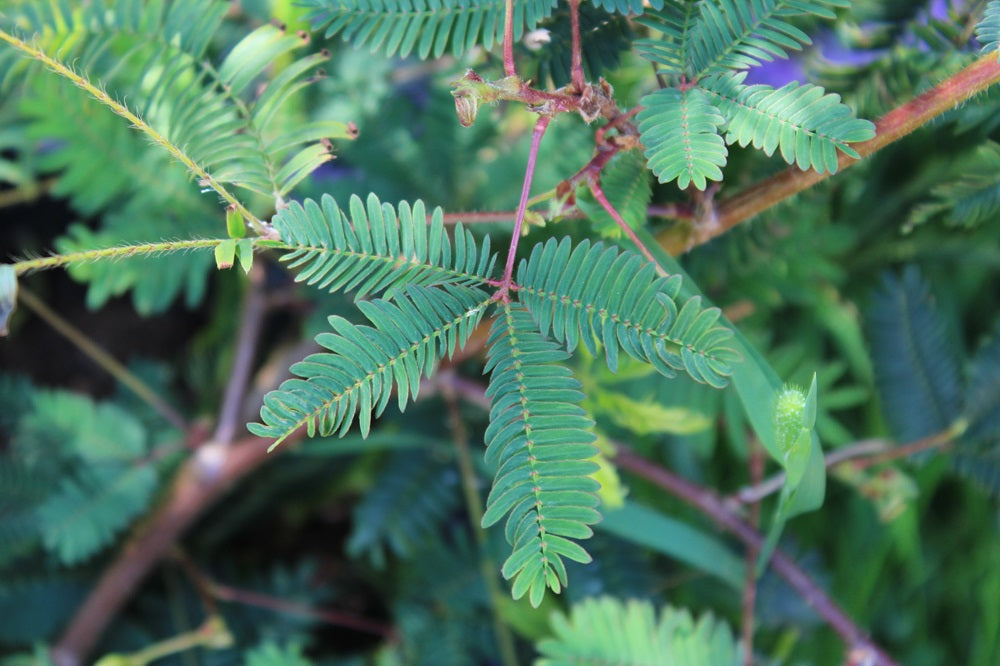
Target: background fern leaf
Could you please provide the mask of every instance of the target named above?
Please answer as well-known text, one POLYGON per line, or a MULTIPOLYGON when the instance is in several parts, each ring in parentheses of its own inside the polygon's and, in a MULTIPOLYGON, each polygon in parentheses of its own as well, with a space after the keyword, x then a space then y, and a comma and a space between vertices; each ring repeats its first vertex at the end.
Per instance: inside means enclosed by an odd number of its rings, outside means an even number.
POLYGON ((826 93, 820 86, 791 82, 777 90, 765 85, 744 86, 745 72, 708 77, 699 81, 699 88, 706 91, 727 121, 724 127, 726 143, 744 146, 751 144, 771 156, 777 147, 787 164, 796 164, 801 170, 814 169, 818 172, 837 172, 837 150, 855 158, 860 156, 847 144, 869 139, 874 136, 874 125, 869 121, 854 117, 851 109, 840 101, 839 95, 826 93))
POLYGON ((463 345, 482 317, 490 298, 483 291, 452 286, 436 289, 413 286, 398 294, 393 301, 377 300, 357 304, 374 327, 356 325, 338 316, 331 316, 328 321, 336 333, 321 333, 315 340, 330 352, 310 355, 290 369, 299 378, 289 380, 265 396, 261 414, 263 424, 250 424, 249 428, 254 434, 275 439, 274 446, 300 427, 305 426, 310 437, 318 433, 326 437, 338 432, 342 437, 357 417, 363 437, 368 435, 372 417, 382 414, 395 388, 400 409, 404 409, 410 396, 417 397, 421 375, 430 375, 437 360, 463 345))
POLYGON ((411 206, 405 202, 400 203, 398 211, 388 204, 382 204, 373 193, 364 205, 356 195, 350 198, 349 213, 342 211, 332 197, 324 195, 320 204, 308 199, 303 205, 293 203, 278 212, 273 222, 289 252, 282 257, 298 274, 295 279, 328 291, 356 290, 359 296, 387 290, 390 294, 404 285, 485 284, 496 257, 490 254, 488 236, 479 249, 472 234, 460 224, 455 227, 453 243, 444 228, 442 210, 436 207, 428 223, 424 203, 418 200, 411 206))
POLYGON ((593 0, 593 5, 603 9, 608 12, 617 12, 624 15, 640 15, 649 8, 659 10, 663 8, 664 4, 664 0, 649 0, 647 3, 642 0, 593 0))
POLYGON ((658 616, 652 605, 644 600, 624 602, 610 597, 588 598, 573 606, 568 617, 558 614, 553 617, 552 626, 555 636, 540 641, 537 646, 542 657, 535 662, 536 666, 569 666, 587 663, 610 663, 634 666, 656 665, 661 666, 735 666, 739 661, 739 652, 728 626, 707 614, 696 622, 687 611, 664 607, 658 616))
POLYGON ((145 511, 157 486, 157 474, 150 465, 129 466, 108 465, 90 467, 75 479, 65 477, 55 493, 39 506, 37 516, 42 527, 42 539, 46 549, 54 553, 63 564, 71 564, 81 561, 105 546, 136 516, 145 511))
MULTIPOLYGON (((623 56, 632 47, 633 33, 628 18, 590 3, 582 3, 579 8, 582 65, 587 80, 596 80, 619 67, 623 56)), ((553 87, 562 87, 571 81, 571 24, 567 5, 563 4, 544 25, 548 32, 549 42, 539 50, 538 74, 533 79, 542 83, 550 82, 553 87)))
POLYGON ((975 31, 977 40, 981 43, 984 52, 996 51, 1000 45, 1000 0, 990 0, 987 4, 981 20, 977 25, 975 31))
POLYGON ((970 363, 964 399, 964 417, 968 422, 968 427, 961 437, 952 457, 953 465, 958 472, 975 481, 995 496, 1000 495, 1000 336, 995 333, 979 350, 970 363))
POLYGON ((705 0, 699 4, 701 11, 698 23, 692 29, 690 58, 692 78, 698 79, 709 74, 722 72, 732 69, 746 69, 777 58, 788 58, 788 50, 798 50, 812 42, 808 35, 787 20, 793 16, 811 15, 823 18, 834 18, 832 8, 849 6, 845 0, 756 0, 749 2, 742 0, 705 0))
POLYGON ((995 220, 1000 212, 1000 144, 989 141, 976 149, 975 155, 959 178, 935 185, 931 191, 932 200, 914 207, 905 226, 908 231, 931 220, 940 220, 947 226, 957 228, 972 228, 995 220))
MULTIPOLYGON (((415 51, 420 58, 440 58, 447 50, 457 57, 479 44, 488 49, 502 40, 505 0, 307 0, 301 4, 311 9, 308 16, 316 31, 326 26, 325 36, 329 38, 337 34, 357 47, 369 45, 372 51, 404 57, 415 51)), ((518 41, 525 30, 531 30, 551 14, 556 4, 555 0, 514 0, 514 39, 518 41)))
POLYGON ((646 38, 635 41, 636 51, 646 59, 658 65, 658 72, 673 77, 675 84, 683 76, 690 77, 692 73, 689 66, 692 32, 699 16, 698 3, 691 1, 670 2, 657 11, 647 12, 637 19, 637 22, 661 34, 659 38, 646 38))
POLYGON ((677 179, 678 188, 685 189, 690 183, 700 190, 704 190, 708 180, 722 180, 722 172, 720 168, 726 164, 727 152, 723 139, 719 134, 719 128, 726 123, 705 92, 696 88, 684 89, 666 88, 643 97, 640 103, 645 107, 637 116, 641 139, 646 148, 645 152, 649 167, 663 184, 677 179))
POLYGON ((597 354, 598 344, 602 344, 609 367, 617 372, 619 347, 634 358, 649 363, 666 376, 674 376, 676 370, 686 370, 695 380, 715 386, 724 386, 739 355, 725 345, 732 334, 728 328, 716 324, 720 314, 717 308, 702 309, 699 297, 691 298, 680 306, 675 302, 681 286, 681 276, 657 277, 654 266, 638 255, 584 240, 574 248, 567 237, 557 243, 555 239, 536 245, 528 259, 520 264, 518 272, 519 297, 546 336, 549 332, 571 352, 581 342, 593 354, 597 354))
POLYGON ((491 375, 487 394, 491 401, 490 424, 485 434, 487 463, 497 471, 481 524, 487 528, 507 516, 505 535, 513 550, 501 569, 505 579, 513 579, 512 594, 516 600, 527 593, 532 606, 540 605, 547 587, 558 593, 568 582, 563 558, 586 563, 591 557, 573 539, 589 538, 593 531, 587 526, 599 521, 596 492, 600 485, 589 476, 598 468, 590 459, 596 452, 591 421, 578 405, 583 398, 579 383, 564 362, 569 355, 541 334, 527 312, 520 307, 505 304, 490 330, 487 370, 491 375))
POLYGON ((395 454, 379 474, 371 490, 354 509, 352 531, 346 545, 346 552, 353 557, 364 555, 378 568, 385 566, 387 550, 397 557, 410 558, 435 535, 441 533, 444 522, 460 504, 459 481, 454 461, 422 450, 395 454))
POLYGON ((949 334, 945 320, 934 305, 929 286, 914 266, 908 266, 899 277, 887 274, 881 288, 873 295, 867 321, 877 387, 882 398, 885 415, 893 433, 902 443, 940 432, 949 427, 960 412, 959 366, 956 343, 949 334))

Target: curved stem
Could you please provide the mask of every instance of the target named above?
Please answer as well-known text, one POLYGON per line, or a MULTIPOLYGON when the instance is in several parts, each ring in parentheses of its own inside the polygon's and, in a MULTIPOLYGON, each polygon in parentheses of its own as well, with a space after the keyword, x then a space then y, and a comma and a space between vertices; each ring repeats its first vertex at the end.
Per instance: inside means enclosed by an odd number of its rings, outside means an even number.
MULTIPOLYGON (((889 112, 876 123, 876 136, 868 141, 852 145, 862 159, 906 136, 957 105, 1000 81, 1000 63, 995 52, 980 58, 964 69, 919 96, 889 112)), ((703 244, 786 199, 832 175, 827 172, 821 174, 813 170, 803 171, 793 166, 764 181, 750 187, 719 203, 715 210, 717 220, 715 224, 697 228, 685 245, 679 245, 676 236, 666 231, 657 236, 659 242, 671 255, 681 253, 703 244)), ((838 172, 860 161, 840 152, 838 156, 838 172)))

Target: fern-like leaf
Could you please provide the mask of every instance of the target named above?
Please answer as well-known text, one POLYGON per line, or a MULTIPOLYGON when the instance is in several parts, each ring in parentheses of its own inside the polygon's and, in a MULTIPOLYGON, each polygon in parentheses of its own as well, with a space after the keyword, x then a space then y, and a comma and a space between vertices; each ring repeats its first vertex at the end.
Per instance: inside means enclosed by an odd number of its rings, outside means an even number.
MULTIPOLYGON (((308 18, 317 30, 326 27, 325 37, 329 38, 337 34, 356 46, 370 45, 372 51, 404 57, 415 51, 420 58, 438 58, 448 50, 457 57, 479 44, 488 49, 502 40, 504 22, 505 0, 307 0, 302 3, 311 9, 308 18)), ((551 14, 556 4, 555 0, 514 0, 514 38, 519 40, 525 29, 531 30, 551 14)))
POLYGON ((355 508, 353 514, 353 528, 346 546, 347 553, 352 556, 366 555, 375 567, 382 568, 386 561, 386 550, 399 557, 408 558, 433 535, 440 533, 445 520, 459 504, 458 477, 453 461, 442 462, 424 451, 396 453, 381 472, 370 490, 355 508))
POLYGON ((968 374, 969 377, 965 394, 963 415, 970 423, 963 437, 969 441, 994 445, 1000 444, 1000 367, 1000 333, 994 332, 993 337, 982 346, 971 362, 968 374))
POLYGON ((950 426, 959 414, 960 399, 957 343, 949 337, 946 323, 934 305, 929 286, 915 267, 909 266, 899 278, 887 274, 882 288, 874 294, 868 317, 868 326, 872 357, 885 414, 894 435, 901 441, 911 441, 943 431, 950 426))
POLYGON ((482 317, 491 298, 481 290, 450 286, 438 289, 414 286, 396 294, 394 300, 361 301, 357 305, 374 326, 358 326, 338 316, 330 316, 329 322, 335 333, 320 333, 315 340, 330 352, 312 354, 290 368, 298 378, 289 380, 265 396, 261 414, 262 424, 250 424, 248 429, 256 435, 275 439, 272 449, 298 428, 305 426, 310 437, 318 433, 325 436, 345 434, 357 417, 363 437, 369 433, 372 417, 382 414, 395 388, 400 409, 404 409, 410 396, 417 397, 421 375, 430 375, 438 358, 450 355, 465 342, 482 317))
POLYGON ((668 87, 641 98, 641 104, 645 107, 637 116, 641 139, 646 148, 645 152, 649 167, 663 184, 677 179, 678 188, 684 189, 691 183, 699 190, 704 190, 708 180, 722 180, 721 166, 725 166, 728 152, 718 129, 726 123, 706 93, 698 88, 677 89, 668 87))
POLYGON ((690 77, 691 73, 688 63, 689 59, 690 41, 699 16, 697 3, 689 0, 682 2, 668 2, 660 11, 647 12, 636 21, 661 34, 660 38, 646 38, 635 41, 636 51, 646 59, 660 66, 657 71, 678 80, 682 77, 690 77))
POLYGON ((505 303, 491 328, 489 339, 489 359, 485 370, 492 373, 487 394, 491 400, 490 424, 486 432, 486 461, 497 471, 482 522, 486 528, 506 517, 505 535, 513 550, 501 569, 505 579, 513 579, 512 594, 516 600, 527 593, 532 606, 539 606, 547 587, 558 593, 568 583, 563 557, 580 562, 590 561, 588 553, 572 539, 586 539, 593 533, 588 525, 599 521, 596 492, 600 485, 589 476, 598 468, 590 459, 596 452, 590 419, 578 404, 583 398, 579 383, 565 364, 568 354, 538 332, 537 326, 523 308, 505 303))
POLYGON ((651 364, 665 376, 674 376, 676 370, 684 370, 697 381, 718 387, 724 386, 739 355, 725 345, 733 334, 728 328, 717 324, 721 312, 716 308, 702 309, 700 297, 693 297, 678 307, 676 300, 681 288, 681 276, 657 277, 655 267, 638 255, 584 240, 573 249, 568 238, 558 242, 551 238, 547 243, 536 245, 529 258, 521 263, 518 273, 519 297, 546 336, 549 332, 572 352, 581 341, 592 354, 597 354, 597 343, 603 344, 608 366, 617 371, 619 347, 634 358, 651 364))
POLYGON ((777 147, 787 164, 796 164, 801 170, 814 169, 818 172, 835 173, 838 167, 837 150, 856 159, 860 155, 847 144, 869 139, 874 136, 874 125, 869 121, 855 118, 850 108, 841 102, 838 94, 826 94, 822 87, 791 82, 777 90, 765 85, 744 86, 745 71, 732 75, 713 76, 699 81, 699 88, 706 91, 727 121, 724 127, 726 143, 744 146, 751 144, 771 156, 777 147))
POLYGON ((424 205, 419 200, 412 205, 402 202, 397 210, 370 194, 365 205, 358 196, 351 196, 348 212, 341 210, 333 198, 325 194, 320 204, 308 199, 303 206, 295 202, 279 212, 272 221, 289 252, 282 257, 298 273, 296 279, 329 291, 356 290, 359 296, 384 291, 393 292, 403 286, 453 284, 484 285, 496 258, 490 254, 488 236, 479 249, 472 234, 461 225, 457 225, 452 242, 444 229, 442 210, 436 208, 428 221, 424 205))
POLYGON ((937 184, 930 193, 933 200, 919 205, 911 212, 905 228, 909 230, 933 219, 940 219, 945 225, 955 228, 971 228, 996 220, 1000 209, 1000 144, 990 141, 977 148, 975 156, 958 179, 937 184))
POLYGON ((671 666, 735 666, 739 661, 739 651, 727 625, 707 615, 695 621, 687 611, 665 607, 658 616, 650 602, 632 600, 624 603, 612 597, 588 598, 572 607, 569 617, 559 614, 553 616, 552 625, 555 636, 540 641, 537 646, 542 658, 536 661, 536 666, 569 666, 588 663, 671 666))
POLYGON ((74 564, 88 557, 111 542, 118 532, 146 509, 157 486, 157 473, 150 465, 129 466, 115 465, 102 465, 89 468, 77 478, 64 478, 56 492, 38 507, 37 517, 41 527, 43 545, 65 564, 74 564))
POLYGON ((1000 46, 1000 0, 990 0, 987 5, 981 20, 977 25, 975 31, 977 40, 981 43, 984 52, 997 51, 1000 46))
POLYGON ((617 12, 624 15, 640 15, 649 8, 659 10, 663 8, 665 0, 593 0, 593 5, 603 9, 608 12, 617 12))
POLYGON ((705 0, 699 4, 702 13, 691 32, 689 58, 691 78, 695 79, 732 69, 744 69, 778 58, 788 58, 788 50, 798 50, 811 43, 810 37, 787 20, 796 16, 811 15, 823 18, 835 18, 831 8, 849 6, 845 0, 705 0))
MULTIPOLYGON (((629 19, 625 16, 612 14, 592 3, 584 3, 579 6, 579 16, 582 62, 586 79, 595 80, 618 67, 623 54, 631 48, 633 36, 629 19)), ((568 9, 565 5, 545 24, 549 34, 549 41, 539 52, 538 75, 533 79, 543 82, 550 81, 554 87, 564 86, 571 81, 571 62, 572 46, 571 23, 568 9)))

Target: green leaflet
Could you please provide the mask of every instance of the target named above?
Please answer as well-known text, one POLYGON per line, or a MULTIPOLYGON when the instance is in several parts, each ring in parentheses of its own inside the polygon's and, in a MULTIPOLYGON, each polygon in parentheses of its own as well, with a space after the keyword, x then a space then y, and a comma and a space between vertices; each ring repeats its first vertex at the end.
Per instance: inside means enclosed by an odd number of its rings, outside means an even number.
POLYGON ((65 477, 56 490, 37 510, 43 544, 65 564, 77 563, 107 545, 131 520, 146 509, 157 486, 157 472, 149 464, 137 466, 108 465, 91 467, 77 479, 65 477))
POLYGON ((505 535, 513 551, 501 568, 505 579, 513 579, 512 594, 515 600, 527 594, 533 607, 540 605, 547 587, 558 593, 568 582, 563 558, 586 563, 591 557, 573 540, 587 538, 593 533, 589 526, 600 519, 595 492, 599 486, 590 476, 598 467, 589 459, 596 453, 590 420, 578 404, 583 398, 580 385, 564 362, 568 354, 538 332, 537 327, 524 309, 507 304, 503 306, 490 331, 487 371, 491 373, 487 394, 491 401, 490 424, 486 432, 486 461, 496 473, 481 525, 488 527, 506 517, 505 535))
POLYGON ((639 101, 645 108, 637 116, 641 138, 646 147, 646 155, 649 167, 663 184, 677 179, 678 188, 685 189, 692 183, 698 190, 705 190, 708 180, 718 181, 722 179, 721 167, 725 165, 728 153, 718 129, 726 122, 705 92, 697 88, 684 89, 666 88, 645 96, 639 101))
POLYGON ((899 277, 886 273, 881 288, 874 292, 866 319, 868 335, 878 388, 884 412, 892 433, 900 442, 908 442, 943 431, 951 425, 960 414, 961 398, 958 345, 950 333, 948 324, 936 306, 929 285, 915 266, 907 266, 899 277))
POLYGON ((518 269, 519 298, 528 309, 544 335, 550 333, 571 352, 581 343, 594 356, 599 344, 603 345, 608 365, 613 371, 617 370, 619 349, 636 359, 649 363, 666 376, 674 376, 676 370, 685 370, 696 380, 717 387, 723 387, 739 357, 727 344, 732 334, 728 328, 717 325, 720 313, 717 308, 702 309, 699 296, 680 303, 676 301, 681 285, 681 276, 657 277, 654 266, 636 254, 585 240, 574 247, 566 237, 558 243, 553 239, 535 246, 529 258, 518 269))
POLYGON ((990 0, 987 5, 980 22, 975 29, 976 37, 983 46, 983 52, 997 51, 1000 44, 1000 0, 990 0))
POLYGON ((338 316, 330 316, 329 323, 334 332, 322 333, 315 338, 328 352, 313 354, 292 366, 291 371, 297 378, 285 381, 278 389, 266 394, 261 412, 261 423, 249 424, 249 431, 262 437, 274 438, 273 449, 299 427, 306 426, 309 436, 338 434, 342 437, 357 418, 363 436, 368 436, 373 416, 381 415, 395 389, 400 410, 419 392, 420 377, 431 375, 438 359, 451 354, 466 341, 483 316, 491 297, 479 290, 449 285, 438 289, 413 286, 398 293, 392 301, 380 299, 357 304, 373 326, 358 326, 338 316))
POLYGON ((838 171, 837 152, 842 152, 855 159, 860 156, 847 144, 871 139, 874 135, 874 125, 866 120, 855 118, 850 108, 841 102, 838 94, 824 94, 823 88, 809 84, 789 83, 777 90, 765 85, 744 86, 745 72, 708 77, 699 81, 699 88, 709 93, 718 109, 727 120, 723 127, 726 143, 744 146, 751 144, 770 156, 777 148, 787 164, 794 164, 803 170, 811 168, 820 173, 838 171))
MULTIPOLYGON (((378 51, 390 56, 396 54, 403 58, 414 52, 422 59, 429 57, 439 58, 447 51, 458 57, 478 44, 487 49, 502 41, 505 0, 413 0, 404 3, 393 0, 305 0, 302 4, 310 9, 308 17, 316 30, 326 27, 325 37, 329 38, 338 34, 357 47, 369 45, 373 52, 378 51)), ((551 14, 556 4, 555 0, 514 0, 514 40, 520 39, 525 29, 531 30, 551 14)))
POLYGON ((542 657, 535 661, 535 666, 573 666, 581 664, 620 664, 634 666, 736 666, 739 662, 739 651, 728 626, 708 614, 695 621, 687 610, 664 607, 658 614, 648 601, 623 601, 609 597, 588 599, 573 606, 568 616, 555 613, 551 619, 554 636, 540 641, 536 646, 542 657))
POLYGON ((648 38, 637 40, 635 44, 636 51, 645 58, 660 66, 657 71, 678 80, 682 77, 688 77, 691 73, 688 65, 691 34, 698 21, 698 3, 686 1, 687 2, 670 2, 657 11, 647 12, 637 19, 638 22, 661 34, 661 38, 648 38))
POLYGON ((810 37, 788 20, 800 16, 810 15, 828 19, 833 18, 832 8, 848 6, 845 0, 706 0, 702 2, 671 2, 661 9, 646 12, 638 21, 660 33, 662 37, 639 40, 637 49, 641 55, 664 68, 663 73, 692 80, 711 74, 733 69, 746 69, 777 58, 788 58, 788 51, 797 50, 811 43, 810 37))
POLYGON ((810 37, 787 20, 792 17, 810 15, 829 19, 835 17, 831 8, 849 6, 846 0, 709 0, 699 3, 700 18, 691 31, 688 59, 693 79, 730 69, 744 69, 778 58, 788 58, 788 50, 798 50, 811 43, 810 37))
POLYGON ((397 210, 370 194, 364 204, 358 196, 351 196, 348 212, 343 211, 332 197, 324 195, 319 205, 311 199, 302 204, 293 203, 279 211, 272 222, 289 252, 281 257, 297 273, 296 280, 333 292, 355 290, 358 296, 385 291, 390 295, 403 286, 452 284, 484 286, 495 260, 487 236, 480 249, 471 233, 460 224, 455 227, 454 240, 450 240, 444 228, 442 210, 436 207, 428 221, 423 202, 418 200, 412 205, 402 201, 397 210))

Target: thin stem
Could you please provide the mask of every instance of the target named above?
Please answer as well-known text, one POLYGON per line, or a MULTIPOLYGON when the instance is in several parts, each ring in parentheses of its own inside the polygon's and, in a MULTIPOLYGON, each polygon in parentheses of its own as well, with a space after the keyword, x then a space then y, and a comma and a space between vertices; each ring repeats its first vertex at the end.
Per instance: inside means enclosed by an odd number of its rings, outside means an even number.
POLYGON ((600 186, 596 177, 590 179, 589 186, 591 192, 595 198, 615 221, 625 234, 635 245, 644 257, 653 264, 661 275, 666 275, 666 271, 660 265, 651 252, 638 237, 630 226, 608 200, 600 186))
POLYGON ((258 234, 264 235, 266 230, 262 222, 253 215, 230 191, 177 146, 121 103, 112 98, 109 94, 49 55, 42 50, 31 45, 5 31, 0 30, 0 39, 24 54, 39 61, 56 74, 67 79, 118 115, 129 121, 134 127, 143 132, 182 163, 197 177, 198 181, 217 192, 224 200, 236 208, 251 225, 258 234))
MULTIPOLYGON (((743 661, 744 666, 753 666, 753 645, 755 621, 755 608, 757 592, 756 562, 758 555, 759 549, 751 546, 746 548, 745 559, 745 574, 742 605, 742 637, 744 654, 743 661)), ((748 467, 750 479, 753 484, 759 483, 763 475, 764 467, 764 458, 762 448, 757 440, 752 440, 749 449, 748 467)), ((749 525, 755 530, 759 529, 760 515, 760 503, 751 504, 748 520, 749 525)))
POLYGON ((448 420, 457 457, 465 502, 471 529, 475 537, 480 555, 480 572, 486 586, 492 610, 493 627, 499 649, 501 662, 505 666, 517 666, 518 662, 513 637, 509 629, 502 619, 502 611, 504 604, 504 597, 497 580, 498 567, 489 555, 488 546, 485 533, 480 523, 484 511, 479 492, 479 483, 469 448, 468 433, 458 408, 457 396, 452 383, 448 381, 448 376, 454 377, 454 372, 449 370, 446 375, 439 378, 442 396, 445 402, 448 414, 448 420))
MULTIPOLYGON (((643 458, 619 443, 616 447, 615 462, 618 466, 646 479, 711 517, 719 526, 733 534, 747 546, 758 550, 764 545, 764 537, 726 507, 725 500, 711 491, 696 485, 643 458)), ((869 660, 861 662, 877 666, 896 666, 896 662, 871 640, 808 574, 778 548, 772 556, 770 564, 826 622, 833 629, 842 637, 852 654, 862 654, 869 660)))
POLYGON ((513 0, 505 0, 504 31, 503 56, 504 70, 506 76, 517 76, 513 56, 513 0))
POLYGON ((58 255, 54 255, 18 261, 12 264, 17 276, 31 272, 61 267, 75 263, 90 262, 101 260, 118 259, 141 255, 155 254, 205 248, 214 248, 227 239, 199 239, 195 240, 158 242, 82 251, 58 255))
POLYGON ((188 427, 185 418, 165 401, 147 384, 80 330, 64 319, 30 291, 22 287, 19 290, 19 301, 35 313, 57 332, 63 336, 97 365, 134 393, 173 426, 183 431, 188 427))
POLYGON ((497 298, 504 301, 508 300, 508 291, 511 285, 516 252, 520 238, 533 176, 535 170, 538 152, 541 140, 551 119, 548 115, 540 115, 533 129, 532 139, 519 205, 515 219, 515 224, 504 270, 503 276, 497 298))
POLYGON ((385 624, 345 612, 318 608, 289 601, 280 597, 229 586, 218 582, 202 571, 183 553, 175 552, 174 556, 197 587, 200 593, 210 599, 264 608, 276 612, 311 618, 333 626, 344 627, 389 639, 394 635, 393 629, 385 624))
MULTIPOLYGON (((908 135, 940 115, 1000 81, 1000 64, 995 53, 989 53, 921 95, 889 112, 876 123, 876 137, 867 141, 852 145, 862 159, 908 135)), ((719 203, 716 209, 717 223, 708 227, 695 229, 694 237, 687 239, 686 245, 678 245, 676 236, 665 231, 658 235, 658 240, 669 253, 677 254, 709 241, 752 217, 832 175, 827 172, 821 174, 813 170, 803 171, 794 166, 789 168, 770 178, 754 185, 719 203)), ((840 152, 838 156, 838 172, 860 161, 840 152)))
POLYGON ((216 442, 227 444, 231 442, 241 421, 241 412, 246 391, 256 354, 259 335, 266 312, 263 269, 259 262, 252 266, 248 278, 232 366, 224 395, 214 436, 216 442))
POLYGON ((571 83, 576 92, 583 92, 586 83, 582 65, 582 57, 580 27, 579 16, 579 0, 569 0, 569 9, 571 29, 571 83))
POLYGON ((56 182, 56 178, 48 178, 40 182, 31 182, 12 189, 0 192, 0 208, 10 207, 21 204, 33 202, 51 189, 52 185, 56 182))
MULTIPOLYGON (((947 447, 961 432, 962 425, 960 423, 939 433, 905 444, 894 446, 891 442, 879 439, 863 440, 830 452, 824 458, 825 467, 829 469, 843 463, 853 460, 855 468, 860 469, 910 456, 930 449, 947 447)), ((785 480, 785 472, 780 472, 763 481, 739 490, 727 499, 728 504, 753 504, 780 490, 785 480)))

